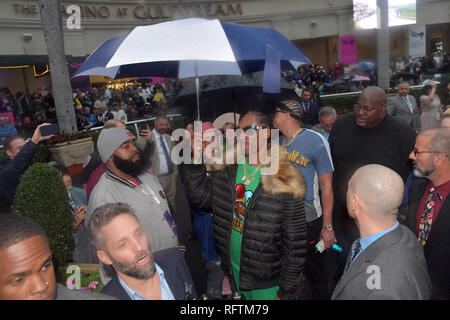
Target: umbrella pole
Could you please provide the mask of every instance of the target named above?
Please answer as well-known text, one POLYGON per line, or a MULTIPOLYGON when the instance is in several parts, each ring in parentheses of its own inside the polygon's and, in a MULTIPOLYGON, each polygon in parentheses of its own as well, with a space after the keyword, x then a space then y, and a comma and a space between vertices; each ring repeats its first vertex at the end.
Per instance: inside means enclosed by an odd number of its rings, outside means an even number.
POLYGON ((199 91, 199 78, 197 77, 195 78, 196 90, 196 94, 197 110, 197 120, 200 121, 200 111, 199 100, 200 96, 199 91))

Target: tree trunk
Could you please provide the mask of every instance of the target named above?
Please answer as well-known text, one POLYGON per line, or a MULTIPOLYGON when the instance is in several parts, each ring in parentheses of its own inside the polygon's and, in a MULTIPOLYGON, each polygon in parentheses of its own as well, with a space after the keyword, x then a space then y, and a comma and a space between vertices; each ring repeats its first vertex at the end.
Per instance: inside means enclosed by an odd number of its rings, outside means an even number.
POLYGON ((47 48, 49 60, 51 78, 58 122, 59 131, 67 133, 77 132, 75 113, 73 105, 72 91, 66 59, 64 45, 63 30, 61 21, 60 0, 39 0, 39 4, 44 36, 47 48))

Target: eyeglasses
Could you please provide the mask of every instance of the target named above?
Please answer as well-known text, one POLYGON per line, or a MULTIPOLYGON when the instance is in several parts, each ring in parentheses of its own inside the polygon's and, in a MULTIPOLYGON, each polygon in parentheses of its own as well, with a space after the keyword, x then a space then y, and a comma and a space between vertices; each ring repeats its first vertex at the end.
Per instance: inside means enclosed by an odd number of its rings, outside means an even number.
POLYGON ((412 152, 413 152, 415 157, 418 155, 416 154, 427 153, 443 153, 440 151, 418 151, 417 147, 416 149, 415 147, 412 152))
POLYGON ((253 132, 252 130, 251 135, 253 135, 255 134, 257 130, 259 130, 267 128, 266 126, 259 126, 252 124, 254 125, 250 125, 241 129, 239 128, 235 130, 242 130, 244 133, 248 135, 248 131, 251 129, 253 129, 253 132))
POLYGON ((354 104, 354 110, 359 112, 361 109, 365 112, 367 112, 365 113, 371 112, 378 108, 376 107, 366 106, 362 106, 357 103, 358 104, 354 104))

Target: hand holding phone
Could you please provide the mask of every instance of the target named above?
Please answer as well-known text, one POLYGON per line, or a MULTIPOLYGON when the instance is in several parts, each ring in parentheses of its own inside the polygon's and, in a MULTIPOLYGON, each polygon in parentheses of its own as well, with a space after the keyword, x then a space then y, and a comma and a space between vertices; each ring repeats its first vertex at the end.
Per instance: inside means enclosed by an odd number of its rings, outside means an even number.
POLYGON ((42 137, 50 136, 51 135, 58 134, 58 128, 57 124, 52 124, 48 126, 41 126, 40 129, 40 133, 42 137))
POLYGON ((31 140, 33 143, 37 144, 42 141, 47 139, 58 133, 58 129, 56 124, 53 125, 49 123, 45 123, 40 125, 36 128, 32 137, 31 140), (51 129, 44 129, 42 128, 47 128, 49 127, 54 127, 51 129), (43 129, 43 131, 40 130, 43 129), (51 133, 54 132, 56 133, 51 133))

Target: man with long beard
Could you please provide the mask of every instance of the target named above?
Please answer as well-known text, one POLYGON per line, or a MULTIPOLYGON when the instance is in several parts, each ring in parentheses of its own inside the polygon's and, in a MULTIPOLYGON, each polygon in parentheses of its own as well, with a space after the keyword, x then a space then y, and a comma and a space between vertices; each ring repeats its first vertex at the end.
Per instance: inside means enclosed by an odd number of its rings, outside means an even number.
MULTIPOLYGON (((107 169, 92 191, 89 201, 86 218, 87 225, 95 209, 104 204, 122 202, 133 206, 144 231, 148 234, 154 251, 178 247, 178 230, 170 211, 163 188, 156 177, 146 172, 148 165, 148 158, 136 147, 134 135, 129 130, 118 128, 103 129, 99 136, 97 146, 100 157, 107 169)), ((101 272, 102 280, 105 284, 112 278, 111 269, 101 263, 101 272)))
POLYGON ((196 298, 190 273, 182 254, 175 247, 160 251, 153 255, 147 236, 139 223, 138 219, 129 205, 122 203, 110 203, 97 208, 91 217, 88 227, 92 241, 96 249, 97 256, 101 262, 107 265, 112 265, 115 273, 111 281, 101 291, 122 300, 175 300, 196 298))

